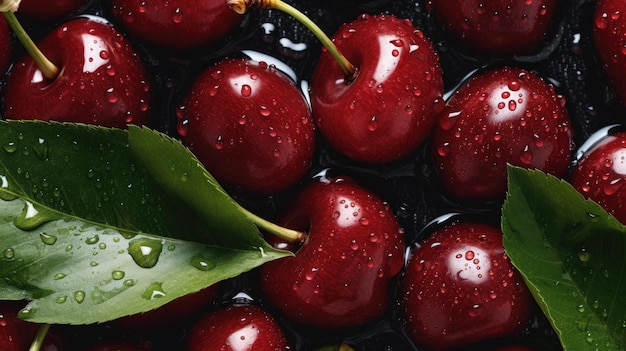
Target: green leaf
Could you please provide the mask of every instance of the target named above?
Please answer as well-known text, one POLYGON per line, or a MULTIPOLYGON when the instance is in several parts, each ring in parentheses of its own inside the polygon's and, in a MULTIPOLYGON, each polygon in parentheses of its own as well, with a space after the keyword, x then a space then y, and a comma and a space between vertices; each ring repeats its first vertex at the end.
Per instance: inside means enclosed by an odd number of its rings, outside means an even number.
POLYGON ((506 251, 514 265, 521 273, 539 305, 551 322, 565 350, 623 350, 626 345, 626 268, 626 228, 594 202, 585 200, 569 183, 538 171, 524 169, 510 166, 508 171, 509 177, 509 192, 503 208, 502 226, 506 251))
POLYGON ((148 129, 134 127, 127 131, 74 124, 3 121, 0 126, 0 203, 0 299, 31 299, 21 316, 35 322, 67 324, 86 324, 102 322, 156 308, 176 298, 238 275, 268 261, 289 255, 270 246, 261 238, 258 230, 188 150, 178 142, 148 129))

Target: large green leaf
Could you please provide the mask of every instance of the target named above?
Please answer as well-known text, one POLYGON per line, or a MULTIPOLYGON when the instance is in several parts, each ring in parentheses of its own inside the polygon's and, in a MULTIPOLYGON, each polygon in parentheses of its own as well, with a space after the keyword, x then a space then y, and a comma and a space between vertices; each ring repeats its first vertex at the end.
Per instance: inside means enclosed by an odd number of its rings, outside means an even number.
POLYGON ((71 124, 11 121, 0 123, 0 212, 0 299, 31 299, 21 316, 36 322, 78 324, 101 322, 156 308, 176 298, 245 272, 267 261, 283 257, 288 253, 275 250, 261 239, 258 230, 187 149, 178 142, 148 129, 133 127, 128 131, 71 124))
POLYGON ((626 228, 594 202, 586 201, 569 183, 538 171, 509 167, 509 193, 503 208, 502 226, 506 251, 513 263, 523 275, 530 289, 559 336, 565 350, 601 350, 606 351, 623 350, 626 346, 626 228))

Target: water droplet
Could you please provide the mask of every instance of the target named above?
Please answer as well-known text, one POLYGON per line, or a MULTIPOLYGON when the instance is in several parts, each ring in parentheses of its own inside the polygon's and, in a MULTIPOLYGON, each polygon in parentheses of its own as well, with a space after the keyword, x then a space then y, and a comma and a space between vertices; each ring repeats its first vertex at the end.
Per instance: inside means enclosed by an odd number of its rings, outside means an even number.
POLYGON ((44 232, 41 232, 40 234, 40 238, 43 243, 47 245, 53 245, 56 243, 57 239, 57 237, 53 235, 50 235, 44 232))
POLYGON ((145 299, 150 300, 160 298, 166 295, 162 287, 162 282, 152 282, 149 286, 143 293, 141 296, 145 299))
POLYGON ((66 277, 67 275, 63 273, 58 273, 53 276, 54 281, 55 280, 60 280, 66 277))
POLYGON ((213 270, 216 266, 216 265, 207 259, 199 255, 197 255, 191 258, 191 265, 197 269, 203 271, 209 271, 213 270))
POLYGON ((9 260, 13 260, 15 257, 15 252, 13 248, 7 248, 6 250, 5 248, 3 255, 4 259, 9 260))
POLYGON ((125 273, 126 272, 117 270, 112 272, 112 279, 116 280, 120 280, 124 278, 125 277, 125 273))
POLYGON ((252 93, 252 88, 249 86, 251 85, 244 84, 241 88, 241 95, 244 97, 249 97, 252 93))
POLYGON ((60 296, 58 297, 57 297, 55 301, 57 302, 55 303, 61 304, 66 302, 67 300, 67 296, 60 296))
POLYGON ((578 253, 578 257, 581 262, 588 262, 590 258, 590 255, 588 251, 585 250, 587 249, 583 249, 578 253))
POLYGON ((160 255, 162 251, 162 242, 154 239, 146 238, 137 238, 130 241, 128 248, 128 252, 131 256, 137 265, 144 268, 149 268, 154 267, 157 263, 160 255))
POLYGON ((16 217, 13 221, 15 226, 22 230, 29 231, 33 230, 42 225, 51 221, 59 219, 58 215, 50 210, 46 208, 39 207, 28 201, 25 201, 25 205, 23 210, 20 215, 16 217))
POLYGON ((479 304, 474 304, 468 312, 468 315, 471 317, 476 317, 483 313, 484 308, 483 305, 479 304))
POLYGON ((4 146, 4 150, 8 153, 14 153, 17 149, 17 145, 13 142, 9 142, 4 146))
POLYGON ((173 12, 171 16, 172 22, 177 23, 177 24, 182 22, 183 18, 182 12, 180 8, 176 8, 174 12, 173 12))
POLYGON ((84 302, 85 296, 85 292, 81 290, 79 290, 74 292, 74 298, 76 302, 80 304, 80 303, 84 302))
POLYGON ((94 236, 86 238, 85 241, 85 243, 89 245, 93 245, 97 243, 99 240, 100 239, 98 235, 96 233, 94 236))

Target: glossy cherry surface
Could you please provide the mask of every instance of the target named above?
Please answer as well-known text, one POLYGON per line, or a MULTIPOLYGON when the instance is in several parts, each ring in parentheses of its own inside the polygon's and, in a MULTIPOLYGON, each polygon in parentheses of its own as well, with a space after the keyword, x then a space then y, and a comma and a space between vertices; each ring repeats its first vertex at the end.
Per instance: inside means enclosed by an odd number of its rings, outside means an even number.
POLYGON ((622 104, 626 106, 626 49, 626 15, 626 2, 618 0, 600 0, 596 7, 593 19, 593 37, 596 50, 596 54, 600 60, 616 94, 617 98, 622 104))
POLYGON ((513 0, 495 1, 473 0, 429 0, 428 5, 432 11, 447 30, 451 33, 465 46, 482 54, 503 55, 529 54, 537 50, 552 29, 558 8, 558 0, 513 0))
POLYGON ((310 168, 315 147, 316 137, 310 109, 303 95, 289 78, 272 66, 264 62, 258 62, 245 59, 226 59, 202 72, 191 87, 178 111, 178 130, 183 140, 205 166, 218 180, 244 191, 259 194, 270 194, 284 190, 301 179, 310 168))
POLYGON ((187 0, 154 1, 136 0, 111 0, 112 14, 119 24, 127 30, 130 36, 143 42, 176 51, 188 51, 210 46, 227 35, 231 31, 241 22, 242 18, 226 6, 225 0, 205 0, 201 1, 187 0))
POLYGON ((47 21, 56 20, 76 12, 83 6, 87 4, 87 0, 21 0, 18 15, 29 17, 27 18, 43 21, 47 21))
POLYGON ((265 264, 261 270, 262 279, 261 286, 269 302, 278 309, 294 323, 323 328, 342 328, 360 325, 384 314, 390 302, 389 285, 402 268, 404 243, 401 227, 387 205, 376 195, 347 178, 324 178, 306 187, 288 208, 279 223, 285 227, 308 231, 308 239, 296 252, 294 256, 265 264))
POLYGON ((470 201, 490 201, 503 199, 506 191, 506 174, 507 164, 536 169, 562 177, 568 168, 571 157, 573 132, 564 97, 558 94, 553 86, 531 72, 516 68, 502 67, 477 74, 456 91, 440 114, 432 136, 432 155, 437 177, 445 193, 455 198, 470 201))
POLYGON ((114 27, 97 17, 80 17, 64 23, 56 28, 37 44, 40 49, 61 70, 53 81, 46 79, 31 57, 27 55, 18 60, 10 69, 4 92, 4 111, 7 118, 14 119, 32 119, 90 123, 111 127, 125 128, 127 124, 145 124, 149 122, 151 93, 150 88, 150 78, 140 58, 124 37, 114 27))
POLYGON ((216 350, 227 351, 263 351, 292 350, 280 326, 271 314, 261 307, 254 305, 231 305, 208 314, 195 323, 188 338, 187 351, 212 351, 216 350))
POLYGON ((459 348, 483 340, 511 335, 520 331, 527 325, 532 312, 533 300, 521 276, 510 262, 502 244, 502 232, 496 227, 476 222, 462 222, 449 225, 436 231, 428 238, 411 249, 402 283, 402 306, 407 330, 416 343, 426 350, 443 350, 459 348))
POLYGON ((592 199, 620 221, 626 224, 626 190, 624 186, 626 182, 626 132, 622 131, 607 135, 597 142, 593 147, 586 151, 582 157, 572 169, 569 180, 572 185, 586 197, 592 199))
POLYGON ((347 76, 326 50, 322 52, 311 81, 311 91, 312 107, 318 127, 322 135, 336 150, 354 160, 369 163, 385 163, 400 160, 416 150, 431 132, 436 113, 443 108, 442 92, 443 88, 442 75, 437 56, 425 34, 414 28, 411 22, 386 15, 373 16, 361 15, 357 20, 343 25, 332 38, 343 55, 359 70, 353 80, 347 76))

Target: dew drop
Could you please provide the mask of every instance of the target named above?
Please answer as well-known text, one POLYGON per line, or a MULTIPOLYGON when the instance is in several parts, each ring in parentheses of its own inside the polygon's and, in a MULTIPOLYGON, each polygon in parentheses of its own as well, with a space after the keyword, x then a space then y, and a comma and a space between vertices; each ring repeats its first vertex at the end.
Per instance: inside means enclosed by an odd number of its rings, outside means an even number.
POLYGON ((80 303, 84 302, 85 296, 85 292, 81 290, 79 290, 74 292, 74 298, 76 302, 80 304, 80 303))
POLYGON ((154 267, 157 263, 159 258, 162 251, 162 242, 154 239, 146 238, 137 238, 130 241, 128 248, 128 252, 131 256, 137 265, 144 268, 150 268, 154 267))
POLYGON ((55 280, 60 280, 66 277, 67 275, 63 273, 58 273, 53 276, 54 281, 55 280))
POLYGON ((58 297, 57 297, 55 301, 57 302, 55 303, 61 304, 66 302, 67 300, 67 296, 60 296, 58 297))
POLYGON ((244 97, 249 97, 252 93, 252 88, 249 86, 251 85, 244 84, 241 88, 241 95, 244 97))
POLYGON ((171 18, 173 23, 181 23, 183 19, 183 16, 180 8, 176 8, 174 12, 172 13, 171 18))
POLYGON ((197 269, 203 271, 209 271, 213 270, 216 266, 216 265, 207 259, 199 255, 197 255, 191 258, 191 265, 197 269))
POLYGON ((6 250, 5 248, 3 255, 4 259, 9 260, 13 260, 15 257, 15 252, 13 248, 7 248, 6 250))
POLYGON ((112 272, 112 279, 115 280, 120 280, 124 278, 125 276, 125 272, 123 271, 117 270, 112 272))
POLYGON ((32 203, 25 200, 25 204, 22 212, 13 221, 15 226, 22 230, 29 231, 33 230, 42 225, 48 222, 59 219, 57 215, 51 211, 45 208, 40 208, 32 203))
POLYGON ((53 235, 50 235, 44 232, 41 232, 40 234, 40 238, 43 243, 47 245, 54 245, 57 241, 57 237, 53 235))
POLYGON ((142 294, 142 298, 149 300, 153 300, 159 298, 160 298, 166 295, 162 287, 163 282, 152 282, 148 287, 142 294))

